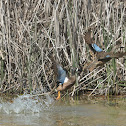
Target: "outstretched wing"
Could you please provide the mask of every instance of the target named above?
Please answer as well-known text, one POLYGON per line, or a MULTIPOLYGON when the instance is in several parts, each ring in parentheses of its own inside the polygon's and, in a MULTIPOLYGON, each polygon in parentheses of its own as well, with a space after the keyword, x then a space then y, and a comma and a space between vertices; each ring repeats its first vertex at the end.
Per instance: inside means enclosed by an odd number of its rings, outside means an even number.
POLYGON ((63 84, 66 76, 66 71, 56 62, 52 56, 50 57, 52 62, 52 66, 55 76, 57 80, 57 82, 61 83, 62 84, 63 84))
POLYGON ((117 53, 111 52, 100 52, 98 53, 97 54, 97 59, 99 60, 103 60, 109 58, 109 59, 114 58, 120 58, 124 56, 126 56, 126 52, 115 52, 117 53))
POLYGON ((91 37, 91 30, 89 29, 86 33, 84 39, 85 37, 85 42, 89 45, 90 49, 94 52, 102 52, 103 51, 99 46, 95 44, 91 37))
POLYGON ((60 65, 57 65, 57 69, 58 73, 57 77, 57 81, 61 83, 62 84, 63 84, 66 77, 66 71, 64 70, 63 69, 60 65))
POLYGON ((126 56, 126 52, 117 52, 115 53, 111 52, 110 55, 111 58, 122 58, 120 57, 126 56))
POLYGON ((91 29, 89 29, 85 34, 84 39, 85 37, 85 42, 88 44, 92 44, 93 42, 92 38, 91 37, 91 29))

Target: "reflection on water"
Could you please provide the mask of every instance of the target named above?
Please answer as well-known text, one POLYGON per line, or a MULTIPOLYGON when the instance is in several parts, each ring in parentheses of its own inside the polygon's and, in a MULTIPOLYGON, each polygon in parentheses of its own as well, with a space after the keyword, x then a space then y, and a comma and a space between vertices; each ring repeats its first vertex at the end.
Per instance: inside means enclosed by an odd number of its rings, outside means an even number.
POLYGON ((45 99, 41 99, 37 97, 34 97, 34 98, 30 95, 23 95, 16 98, 11 102, 3 102, 1 99, 0 108, 0 126, 125 126, 126 124, 126 119, 125 121, 126 113, 126 109, 115 106, 106 106, 98 104, 84 103, 86 102, 80 101, 75 101, 71 103, 68 101, 54 101, 50 96, 46 96, 46 98, 45 99))

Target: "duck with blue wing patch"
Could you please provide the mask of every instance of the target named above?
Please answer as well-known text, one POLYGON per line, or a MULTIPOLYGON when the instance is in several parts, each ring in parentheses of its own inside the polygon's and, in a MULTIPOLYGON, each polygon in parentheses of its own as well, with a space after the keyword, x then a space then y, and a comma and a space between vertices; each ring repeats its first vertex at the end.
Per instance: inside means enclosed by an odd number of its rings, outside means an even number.
POLYGON ((58 98, 57 96, 56 100, 59 100, 61 96, 60 95, 60 91, 64 91, 68 89, 74 85, 76 81, 76 79, 75 75, 72 76, 68 78, 66 74, 66 71, 60 66, 62 65, 60 65, 55 61, 53 57, 51 57, 53 68, 53 70, 57 80, 57 86, 56 91, 58 91, 58 98))
MULTIPOLYGON (((106 52, 101 49, 98 45, 94 43, 93 39, 91 37, 91 29, 87 29, 89 30, 85 33, 85 37, 83 38, 85 38, 85 42, 89 45, 89 47, 93 52, 96 57, 96 59, 92 62, 90 64, 87 68, 88 70, 90 67, 91 71, 95 68, 99 66, 103 65, 109 61, 113 58, 120 58, 124 56, 126 56, 126 52, 117 52, 115 53, 111 51, 112 52, 106 52)), ((84 68, 85 70, 85 67, 84 68)))

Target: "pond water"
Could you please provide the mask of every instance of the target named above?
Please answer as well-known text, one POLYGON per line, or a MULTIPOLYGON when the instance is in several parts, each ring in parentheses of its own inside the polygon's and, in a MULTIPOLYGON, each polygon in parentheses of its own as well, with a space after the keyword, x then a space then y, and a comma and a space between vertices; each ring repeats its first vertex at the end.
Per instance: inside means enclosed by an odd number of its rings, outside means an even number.
POLYGON ((50 96, 46 96, 44 99, 36 97, 33 98, 31 95, 23 95, 18 97, 7 101, 2 98, 1 97, 0 104, 0 126, 126 126, 126 118, 125 120, 126 115, 126 111, 125 104, 122 108, 118 105, 114 104, 108 105, 110 104, 100 104, 96 102, 91 102, 83 100, 64 100, 56 101, 52 98, 50 96))

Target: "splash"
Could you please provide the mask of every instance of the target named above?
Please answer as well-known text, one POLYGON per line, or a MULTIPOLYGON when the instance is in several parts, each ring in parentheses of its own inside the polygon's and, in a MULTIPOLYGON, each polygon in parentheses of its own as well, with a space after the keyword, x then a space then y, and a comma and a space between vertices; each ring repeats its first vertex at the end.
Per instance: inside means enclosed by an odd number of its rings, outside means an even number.
POLYGON ((50 103, 51 105, 54 100, 53 101, 53 97, 52 99, 49 95, 45 95, 47 96, 43 99, 36 96, 37 97, 33 97, 33 96, 29 94, 26 94, 19 96, 16 98, 14 98, 12 102, 2 102, 1 100, 0 107, 0 111, 8 114, 13 113, 37 113, 42 112, 45 108, 46 110, 48 106, 49 108, 50 103))

